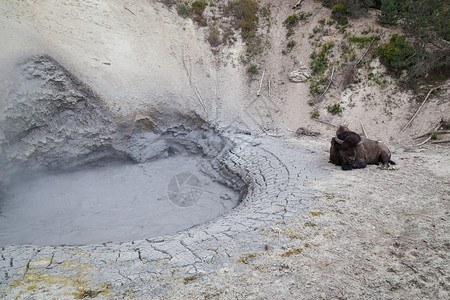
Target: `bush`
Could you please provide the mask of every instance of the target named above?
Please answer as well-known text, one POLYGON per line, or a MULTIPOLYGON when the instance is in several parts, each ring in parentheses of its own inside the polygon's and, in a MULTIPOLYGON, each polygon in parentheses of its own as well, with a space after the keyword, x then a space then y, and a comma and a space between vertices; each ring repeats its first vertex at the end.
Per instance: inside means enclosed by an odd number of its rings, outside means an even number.
POLYGON ((325 87, 328 82, 328 79, 325 77, 320 77, 316 78, 312 78, 310 81, 309 91, 312 96, 315 97, 321 95, 324 91, 325 87))
POLYGON ((334 101, 336 102, 332 105, 328 105, 327 108, 328 112, 329 112, 334 115, 338 113, 342 112, 343 109, 342 108, 339 102, 338 101, 334 101))
POLYGON ((219 30, 215 27, 211 27, 209 30, 207 39, 209 43, 212 47, 216 47, 220 45, 221 41, 220 38, 220 34, 219 30))
POLYGON ((288 42, 287 47, 288 52, 290 52, 292 49, 296 44, 296 42, 292 40, 288 42))
POLYGON ((202 15, 207 5, 207 2, 205 1, 194 1, 192 4, 192 9, 194 13, 194 14, 201 15, 202 15))
POLYGON ((284 23, 287 26, 291 26, 295 25, 298 21, 299 19, 297 15, 297 14, 294 13, 285 20, 284 23))
POLYGON ((259 71, 257 66, 253 64, 252 65, 251 64, 247 70, 248 73, 253 74, 257 74, 259 71))
POLYGON ((378 48, 378 52, 381 60, 386 66, 386 67, 392 71, 396 71, 408 69, 415 64, 414 58, 415 54, 415 50, 407 41, 405 36, 401 36, 397 34, 393 34, 388 43, 380 45, 378 48))
POLYGON ((368 8, 372 7, 379 8, 378 0, 323 0, 322 5, 329 8, 333 8, 335 5, 339 5, 343 7, 347 10, 347 13, 353 17, 356 17, 365 12, 368 8))
POLYGON ((179 15, 184 18, 189 17, 192 13, 191 9, 186 4, 182 3, 178 5, 178 10, 177 8, 178 15, 179 15))
POLYGON ((334 46, 334 42, 330 41, 332 42, 326 42, 320 45, 320 52, 316 52, 316 50, 314 50, 310 57, 312 60, 310 64, 310 67, 312 71, 312 75, 323 74, 326 69, 327 69, 329 60, 328 55, 330 51, 334 46))
POLYGON ((241 0, 229 2, 227 8, 226 13, 230 14, 234 17, 235 23, 235 27, 241 29, 241 35, 244 40, 254 37, 257 29, 258 19, 257 13, 259 8, 258 3, 253 0, 241 0))
POLYGON ((338 4, 336 4, 332 9, 331 14, 332 12, 332 18, 336 20, 340 25, 344 25, 348 23, 348 13, 346 7, 342 5, 338 4))
POLYGON ((312 118, 314 119, 319 117, 320 115, 319 111, 317 110, 313 110, 311 113, 311 118, 312 118))
POLYGON ((382 24, 391 25, 396 25, 398 16, 396 15, 398 14, 397 7, 395 0, 381 0, 381 12, 382 13, 377 16, 377 21, 382 24))
POLYGON ((450 16, 450 7, 447 0, 409 0, 407 1, 398 1, 401 18, 401 25, 408 37, 411 37, 412 45, 414 49, 414 57, 409 57, 414 65, 408 69, 408 76, 406 84, 411 85, 421 79, 435 78, 439 81, 448 79, 450 76, 450 28, 449 24, 450 16))
POLYGON ((194 15, 193 19, 201 26, 205 26, 207 25, 207 21, 206 20, 203 16, 203 13, 207 5, 207 2, 205 1, 194 1, 192 4, 192 10, 194 14, 194 15))

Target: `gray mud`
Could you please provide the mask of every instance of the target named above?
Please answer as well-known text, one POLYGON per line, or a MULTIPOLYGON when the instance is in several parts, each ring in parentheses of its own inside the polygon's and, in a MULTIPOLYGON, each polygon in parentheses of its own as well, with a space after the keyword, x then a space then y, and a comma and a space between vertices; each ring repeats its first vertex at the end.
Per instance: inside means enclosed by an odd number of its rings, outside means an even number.
POLYGON ((0 185, 2 189, 0 205, 0 245, 17 244, 51 245, 68 244, 89 244, 113 241, 117 242, 159 236, 176 232, 215 218, 236 206, 239 200, 245 193, 245 183, 222 165, 223 157, 233 146, 233 142, 220 134, 195 115, 166 110, 152 111, 145 115, 139 115, 134 120, 118 121, 101 105, 101 100, 87 87, 81 83, 48 55, 31 57, 18 66, 13 85, 2 105, 0 141, 0 185))
POLYGON ((237 192, 214 181, 199 170, 201 158, 176 156, 140 164, 132 163, 111 164, 62 173, 42 174, 9 186, 5 193, 6 195, 1 204, 2 212, 0 220, 0 245, 17 244, 50 245, 73 244, 97 244, 110 241, 119 242, 155 237, 173 233, 207 221, 221 215, 237 205, 239 197, 237 192), (183 181, 182 174, 188 174, 187 178, 183 181))

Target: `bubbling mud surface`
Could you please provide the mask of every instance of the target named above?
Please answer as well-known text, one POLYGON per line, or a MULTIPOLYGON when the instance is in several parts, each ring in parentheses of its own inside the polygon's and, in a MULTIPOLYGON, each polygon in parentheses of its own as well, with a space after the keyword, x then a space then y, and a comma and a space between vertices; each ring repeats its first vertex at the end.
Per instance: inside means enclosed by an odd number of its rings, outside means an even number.
POLYGON ((238 204, 239 194, 232 189, 214 181, 199 170, 201 158, 176 156, 145 163, 111 163, 106 165, 80 169, 69 172, 42 174, 9 186, 5 193, 1 206, 2 210, 0 221, 0 245, 17 244, 49 245, 72 244, 89 244, 109 241, 116 242, 161 236, 179 231, 207 221, 224 213, 238 204))

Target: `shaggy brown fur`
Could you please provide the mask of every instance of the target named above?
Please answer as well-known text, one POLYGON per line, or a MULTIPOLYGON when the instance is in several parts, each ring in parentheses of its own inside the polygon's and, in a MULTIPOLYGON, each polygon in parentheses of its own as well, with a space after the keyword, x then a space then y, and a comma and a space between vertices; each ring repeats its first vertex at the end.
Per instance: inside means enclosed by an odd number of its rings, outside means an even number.
POLYGON ((390 160, 391 154, 388 148, 383 144, 379 142, 361 137, 344 126, 340 126, 336 132, 336 137, 344 141, 342 144, 336 142, 335 138, 332 137, 330 151, 330 162, 337 165, 341 165, 343 170, 350 170, 353 168, 364 168, 368 164, 374 164, 378 165, 381 161, 384 167, 389 167, 389 163, 394 164, 396 163, 390 160), (359 137, 361 144, 355 143, 358 139, 355 135, 359 137), (353 138, 348 139, 349 135, 353 138))

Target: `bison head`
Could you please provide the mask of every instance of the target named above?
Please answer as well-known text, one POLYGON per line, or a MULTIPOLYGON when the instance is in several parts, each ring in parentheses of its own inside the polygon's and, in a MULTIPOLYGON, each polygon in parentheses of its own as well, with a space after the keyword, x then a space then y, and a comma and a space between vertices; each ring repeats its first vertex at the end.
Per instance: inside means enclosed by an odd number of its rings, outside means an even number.
POLYGON ((334 150, 339 163, 342 167, 343 170, 351 170, 354 163, 357 157, 358 151, 358 146, 362 145, 362 140, 360 136, 356 133, 351 131, 342 131, 334 137, 334 150))

